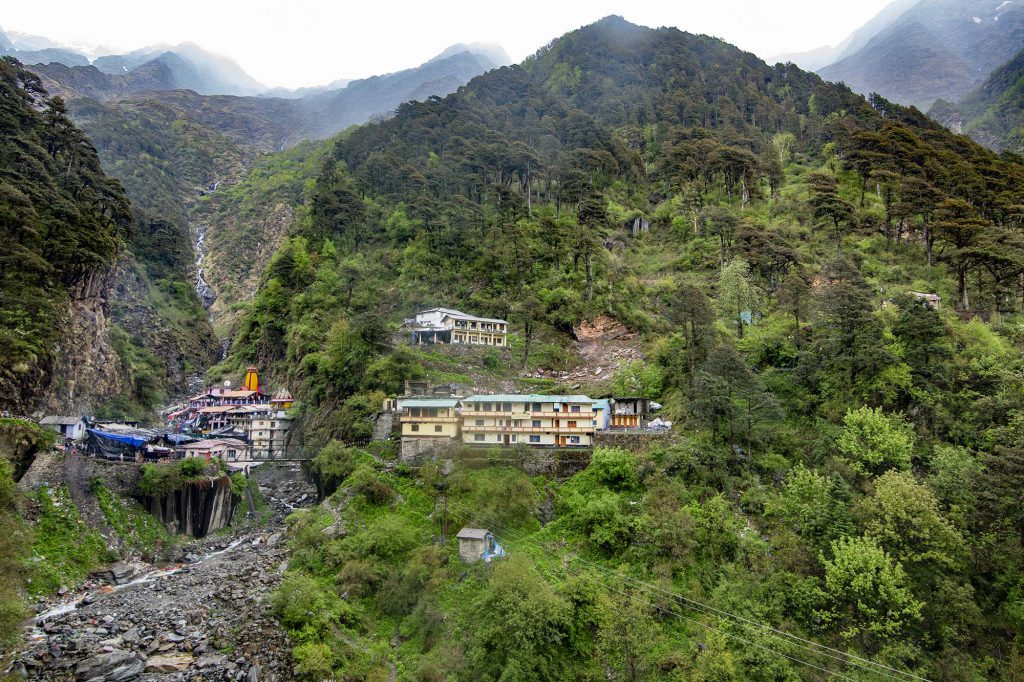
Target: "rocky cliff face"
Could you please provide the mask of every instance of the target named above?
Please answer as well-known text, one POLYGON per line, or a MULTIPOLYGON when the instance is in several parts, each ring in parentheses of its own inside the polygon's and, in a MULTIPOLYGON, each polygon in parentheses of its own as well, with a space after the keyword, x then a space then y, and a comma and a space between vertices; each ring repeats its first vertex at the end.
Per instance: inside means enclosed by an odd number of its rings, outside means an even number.
POLYGON ((224 528, 230 523, 237 501, 231 490, 231 480, 227 475, 216 479, 209 479, 191 482, 183 488, 159 497, 142 497, 143 504, 171 533, 202 537, 224 528))
POLYGON ((68 290, 67 314, 55 352, 55 361, 46 382, 46 388, 39 393, 45 397, 45 411, 52 413, 90 414, 99 402, 129 391, 131 383, 111 342, 111 323, 109 295, 116 268, 93 271, 68 290))
POLYGON ((222 330, 231 329, 239 312, 235 304, 251 300, 258 288, 266 266, 290 229, 294 218, 294 211, 291 205, 282 202, 248 218, 232 213, 225 213, 215 216, 207 238, 207 251, 203 263, 206 279, 215 296, 209 311, 215 325, 222 330))
POLYGON ((162 365, 160 378, 164 381, 170 395, 183 395, 197 388, 197 383, 201 384, 202 371, 217 360, 219 346, 208 323, 179 323, 160 314, 147 290, 147 283, 131 261, 121 261, 115 274, 109 297, 111 304, 113 322, 128 331, 135 346, 149 350, 157 357, 162 365))

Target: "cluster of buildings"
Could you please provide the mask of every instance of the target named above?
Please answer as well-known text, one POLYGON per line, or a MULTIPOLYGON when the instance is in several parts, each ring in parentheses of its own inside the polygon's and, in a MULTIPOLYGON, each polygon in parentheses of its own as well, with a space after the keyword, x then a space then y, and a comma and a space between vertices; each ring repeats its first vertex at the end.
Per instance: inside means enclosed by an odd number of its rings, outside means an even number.
POLYGON ((584 395, 482 394, 459 397, 448 386, 425 390, 410 383, 406 387, 406 395, 386 401, 383 409, 396 415, 400 429, 404 455, 411 455, 452 442, 473 446, 509 446, 522 445, 547 448, 584 448, 592 446, 595 433, 603 431, 643 430, 649 428, 652 409, 659 407, 648 398, 622 397, 596 400, 584 395))
POLYGON ((232 389, 229 383, 222 387, 210 388, 179 406, 166 415, 167 423, 164 429, 146 429, 133 422, 97 422, 86 417, 72 416, 48 416, 40 421, 41 425, 54 431, 71 447, 82 447, 87 453, 108 459, 136 461, 198 457, 208 459, 219 458, 230 464, 283 457, 287 453, 288 435, 292 420, 286 411, 293 405, 293 397, 285 389, 271 396, 264 393, 255 367, 249 367, 241 389, 232 389))
POLYGON ((292 420, 286 411, 293 406, 293 397, 284 388, 271 396, 263 392, 256 367, 248 367, 241 389, 232 389, 229 382, 223 387, 213 387, 190 398, 185 405, 167 416, 168 424, 177 431, 194 435, 198 439, 181 447, 183 457, 220 457, 226 461, 245 461, 281 458, 286 452, 292 420))

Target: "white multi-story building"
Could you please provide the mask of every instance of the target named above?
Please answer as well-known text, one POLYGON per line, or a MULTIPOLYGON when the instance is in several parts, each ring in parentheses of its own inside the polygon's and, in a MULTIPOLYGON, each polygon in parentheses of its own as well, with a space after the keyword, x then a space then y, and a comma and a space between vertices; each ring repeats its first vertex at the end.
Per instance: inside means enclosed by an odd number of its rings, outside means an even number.
POLYGON ((427 344, 438 343, 472 345, 485 345, 503 347, 507 345, 508 324, 506 320, 473 316, 453 309, 441 308, 433 308, 417 313, 412 323, 412 344, 427 344))

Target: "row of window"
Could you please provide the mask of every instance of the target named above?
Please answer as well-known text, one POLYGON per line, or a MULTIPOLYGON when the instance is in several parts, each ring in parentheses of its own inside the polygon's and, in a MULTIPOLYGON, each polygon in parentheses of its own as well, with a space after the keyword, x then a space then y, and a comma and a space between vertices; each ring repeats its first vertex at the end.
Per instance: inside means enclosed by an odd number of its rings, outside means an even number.
MULTIPOLYGON (((489 323, 479 323, 479 329, 485 331, 493 331, 506 332, 506 326, 501 324, 489 323)), ((457 328, 474 330, 478 329, 478 323, 456 320, 453 325, 457 328)))
MULTIPOLYGON (((533 419, 530 424, 531 428, 577 428, 578 424, 578 420, 568 420, 564 425, 554 424, 542 424, 542 420, 538 419, 533 419)), ((524 420, 519 419, 509 420, 498 419, 496 424, 491 424, 498 426, 524 427, 524 420)), ((474 419, 474 425, 480 427, 487 426, 484 419, 474 419)), ((596 426, 598 420, 591 420, 591 425, 596 426)))
MULTIPOLYGON (((528 443, 540 444, 541 440, 541 435, 528 435, 528 443)), ((580 436, 568 436, 568 443, 573 444, 580 444, 581 441, 580 436)), ((486 442, 486 434, 474 434, 474 442, 486 442)), ((517 435, 514 434, 510 436, 510 442, 517 443, 517 435)), ((503 439, 501 435, 497 435, 495 441, 496 442, 501 443, 503 439)))
MULTIPOLYGON (((420 432, 420 424, 411 424, 410 428, 412 432, 420 432)), ((434 433, 443 433, 443 425, 437 424, 439 425, 434 425, 434 433)))
POLYGON ((504 345, 504 341, 503 337, 498 337, 498 338, 471 336, 464 334, 453 334, 453 343, 465 343, 489 345, 504 345))
POLYGON ((447 407, 443 409, 443 415, 438 408, 430 408, 410 407, 409 409, 411 417, 427 417, 450 416, 450 411, 447 407))

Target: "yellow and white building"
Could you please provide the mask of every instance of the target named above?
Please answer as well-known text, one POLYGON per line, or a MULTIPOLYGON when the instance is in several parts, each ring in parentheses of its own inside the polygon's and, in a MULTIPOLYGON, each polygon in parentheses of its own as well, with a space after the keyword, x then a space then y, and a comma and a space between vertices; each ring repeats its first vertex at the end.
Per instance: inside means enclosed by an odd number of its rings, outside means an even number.
POLYGON ((459 436, 460 418, 458 411, 459 400, 455 398, 400 398, 397 402, 402 439, 434 438, 455 439, 459 436))
POLYGON ((462 442, 471 445, 513 445, 520 444, 543 447, 588 447, 592 445, 594 432, 597 425, 593 407, 595 401, 584 395, 478 395, 461 399, 462 442))

